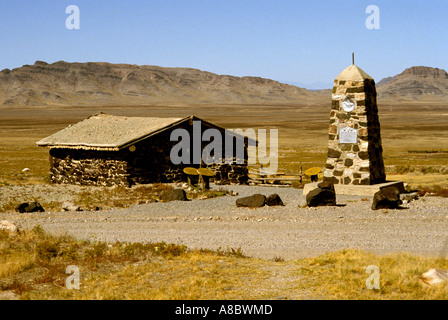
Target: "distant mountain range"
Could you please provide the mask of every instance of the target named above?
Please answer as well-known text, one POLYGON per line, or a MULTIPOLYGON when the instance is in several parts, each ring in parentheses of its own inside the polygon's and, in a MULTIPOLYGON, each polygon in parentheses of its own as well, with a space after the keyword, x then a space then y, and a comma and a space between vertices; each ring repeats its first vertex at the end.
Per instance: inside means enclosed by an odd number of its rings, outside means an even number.
POLYGON ((383 79, 377 83, 378 99, 400 99, 404 100, 411 99, 416 99, 420 100, 425 99, 448 100, 448 74, 445 70, 436 68, 420 66, 416 66, 404 70, 403 72, 395 76, 383 79))
POLYGON ((323 95, 305 89, 271 80, 257 77, 238 77, 226 75, 220 75, 195 69, 185 68, 167 68, 155 66, 143 66, 124 64, 113 64, 102 62, 78 63, 69 63, 61 61, 49 64, 38 60, 34 65, 27 65, 11 70, 7 69, 0 71, 0 106, 27 105, 139 105, 165 103, 218 103, 229 104, 236 103, 240 104, 255 103, 289 103, 313 101, 323 95))
MULTIPOLYGON (((219 75, 209 72, 188 68, 167 68, 147 65, 113 64, 103 62, 71 63, 61 61, 50 64, 37 60, 34 65, 27 65, 11 70, 5 69, 0 72, 0 106, 32 106, 125 105, 174 104, 206 104, 210 103, 231 104, 315 103, 328 101, 331 97, 331 90, 323 90, 313 91, 272 80, 258 77, 238 77, 227 75, 219 75)), ((421 99, 448 100, 448 75, 445 70, 428 67, 412 67, 395 76, 383 79, 377 83, 378 98, 396 101, 421 99)))

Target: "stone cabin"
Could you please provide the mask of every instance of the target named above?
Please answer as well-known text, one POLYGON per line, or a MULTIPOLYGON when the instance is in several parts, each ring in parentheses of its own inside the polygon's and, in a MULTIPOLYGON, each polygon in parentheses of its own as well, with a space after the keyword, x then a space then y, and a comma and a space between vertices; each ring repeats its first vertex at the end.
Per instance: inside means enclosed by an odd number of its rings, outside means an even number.
MULTIPOLYGON (((234 158, 229 161, 206 165, 201 158, 202 165, 190 163, 173 164, 170 157, 171 149, 182 140, 170 141, 171 132, 179 128, 186 129, 191 136, 188 153, 193 160, 193 133, 193 121, 201 121, 201 138, 204 131, 210 128, 218 129, 222 137, 222 151, 225 155, 225 134, 230 134, 221 127, 193 116, 182 118, 128 117, 99 113, 66 128, 37 142, 38 147, 50 147, 50 174, 52 182, 60 184, 65 183, 69 184, 111 186, 115 185, 128 187, 137 184, 175 182, 188 180, 183 171, 183 167, 207 167, 213 170, 215 174, 211 181, 220 184, 245 184, 248 180, 248 145, 257 142, 246 137, 232 133, 234 158), (238 143, 244 143, 244 159, 236 159, 236 147, 238 143)), ((201 150, 211 142, 201 140, 201 150)))

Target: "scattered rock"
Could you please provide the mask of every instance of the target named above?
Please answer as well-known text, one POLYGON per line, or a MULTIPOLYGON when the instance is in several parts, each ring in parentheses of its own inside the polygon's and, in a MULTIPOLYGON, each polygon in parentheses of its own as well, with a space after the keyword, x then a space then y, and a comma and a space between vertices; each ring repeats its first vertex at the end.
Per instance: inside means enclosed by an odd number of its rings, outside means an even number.
POLYGON ((266 205, 271 206, 284 206, 284 205, 279 195, 277 194, 270 194, 266 199, 266 205))
POLYGON ((383 209, 395 209, 399 208, 399 205, 403 203, 399 196, 400 192, 398 188, 394 187, 387 187, 380 190, 374 194, 371 208, 372 210, 383 209))
POLYGON ((0 220, 0 230, 4 230, 8 231, 12 233, 14 233, 18 232, 18 229, 16 225, 12 222, 6 220, 2 220, 1 222, 0 220))
POLYGON ((316 189, 310 191, 306 196, 307 207, 328 206, 336 206, 336 195, 333 184, 326 182, 321 182, 316 189))
POLYGON ((4 291, 0 293, 0 300, 19 300, 19 297, 11 290, 7 291, 4 291))
POLYGON ((326 190, 330 190, 334 191, 334 184, 327 182, 322 182, 318 184, 318 188, 326 190))
POLYGON ((448 280, 448 271, 439 269, 431 269, 421 275, 420 278, 423 282, 430 285, 434 285, 442 283, 448 280))
POLYGON ((45 212, 45 211, 41 205, 37 202, 33 202, 31 203, 22 203, 17 206, 16 206, 15 210, 20 213, 37 212, 45 212))
POLYGON ((265 205, 266 201, 266 196, 265 196, 261 194, 254 194, 254 195, 237 199, 236 202, 236 206, 239 207, 261 207, 265 205))
POLYGON ((24 172, 28 172, 31 170, 29 168, 25 168, 21 171, 23 172, 26 173, 24 172))
POLYGON ((172 201, 188 201, 186 193, 184 189, 175 189, 171 190, 166 190, 162 192, 160 196, 160 200, 165 202, 172 201))
POLYGON ((71 202, 64 202, 62 205, 62 209, 65 211, 82 211, 80 207, 81 206, 76 205, 71 202))
POLYGON ((417 200, 419 197, 417 192, 411 192, 409 193, 400 193, 399 196, 400 200, 404 201, 408 201, 408 202, 413 200, 417 200))

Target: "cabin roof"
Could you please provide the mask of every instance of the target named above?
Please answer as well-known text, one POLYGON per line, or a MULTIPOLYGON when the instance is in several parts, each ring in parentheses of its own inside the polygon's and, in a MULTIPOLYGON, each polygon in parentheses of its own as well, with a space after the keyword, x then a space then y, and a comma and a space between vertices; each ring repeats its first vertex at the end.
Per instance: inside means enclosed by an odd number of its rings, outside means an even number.
POLYGON ((119 116, 101 113, 92 115, 88 118, 77 123, 69 126, 47 137, 36 142, 37 145, 42 147, 63 148, 98 150, 117 151, 156 134, 175 127, 185 121, 194 120, 199 120, 207 125, 218 129, 225 130, 221 127, 193 116, 182 118, 135 117, 119 116))

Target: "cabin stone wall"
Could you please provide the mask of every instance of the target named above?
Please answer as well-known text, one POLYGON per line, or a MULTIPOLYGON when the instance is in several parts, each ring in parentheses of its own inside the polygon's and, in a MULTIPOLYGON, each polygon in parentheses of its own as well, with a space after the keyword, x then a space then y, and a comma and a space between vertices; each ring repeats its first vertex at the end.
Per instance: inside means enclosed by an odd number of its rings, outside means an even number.
POLYGON ((103 154, 106 152, 65 149, 50 149, 50 168, 51 182, 59 184, 94 185, 105 186, 111 186, 115 185, 122 186, 129 186, 127 162, 121 159, 115 159, 112 154, 103 154))
MULTIPOLYGON (((170 155, 171 150, 179 141, 170 141, 171 129, 136 143, 119 151, 105 151, 57 148, 50 149, 51 179, 53 183, 61 183, 85 185, 111 186, 115 185, 128 187, 137 184, 155 183, 159 182, 164 183, 187 181, 187 177, 182 170, 186 167, 199 167, 199 164, 182 164, 176 165, 171 162, 170 155)), ((247 157, 247 150, 245 146, 244 159, 233 158, 234 163, 229 164, 223 163, 215 163, 208 165, 202 162, 201 167, 208 167, 217 173, 211 180, 218 184, 245 184, 248 180, 247 157)), ((191 131, 191 126, 187 123, 183 126, 187 131, 191 131)), ((205 146, 210 142, 203 142, 201 150, 205 146)), ((226 148, 223 144, 223 153, 226 148)), ((208 129, 205 125, 203 130, 208 129)))

